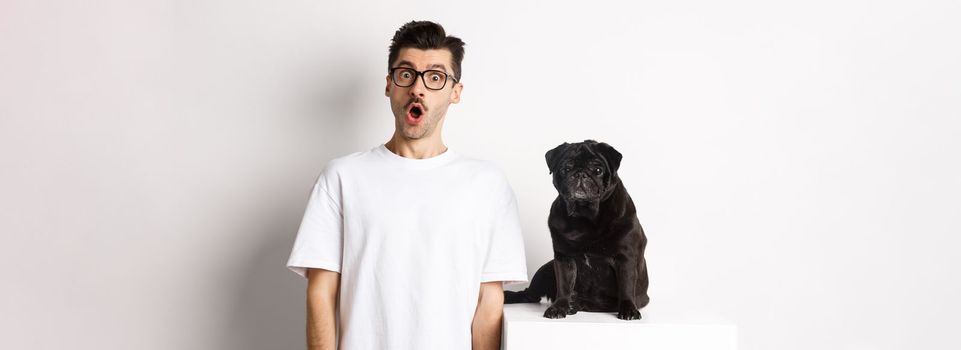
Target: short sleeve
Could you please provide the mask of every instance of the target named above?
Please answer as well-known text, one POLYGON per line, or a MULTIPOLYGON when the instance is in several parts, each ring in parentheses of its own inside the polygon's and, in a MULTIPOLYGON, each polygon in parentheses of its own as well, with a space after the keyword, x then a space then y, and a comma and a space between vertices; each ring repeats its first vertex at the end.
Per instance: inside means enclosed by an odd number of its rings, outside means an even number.
POLYGON ((326 170, 318 178, 311 191, 302 221, 299 228, 287 265, 290 270, 306 278, 307 268, 318 268, 336 272, 340 272, 341 268, 343 249, 343 217, 340 203, 329 191, 330 182, 326 170))
POLYGON ((481 282, 504 281, 506 285, 528 281, 525 252, 521 226, 518 213, 518 207, 513 191, 505 180, 502 192, 508 202, 500 208, 495 208, 494 212, 500 214, 494 215, 491 227, 487 257, 482 271, 481 282))

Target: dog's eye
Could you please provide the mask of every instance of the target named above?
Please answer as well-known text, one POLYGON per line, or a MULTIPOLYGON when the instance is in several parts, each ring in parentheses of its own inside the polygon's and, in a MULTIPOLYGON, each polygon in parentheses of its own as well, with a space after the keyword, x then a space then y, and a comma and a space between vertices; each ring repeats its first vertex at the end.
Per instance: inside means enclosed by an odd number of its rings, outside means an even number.
POLYGON ((598 175, 602 174, 603 170, 600 168, 596 168, 595 167, 594 172, 598 175))

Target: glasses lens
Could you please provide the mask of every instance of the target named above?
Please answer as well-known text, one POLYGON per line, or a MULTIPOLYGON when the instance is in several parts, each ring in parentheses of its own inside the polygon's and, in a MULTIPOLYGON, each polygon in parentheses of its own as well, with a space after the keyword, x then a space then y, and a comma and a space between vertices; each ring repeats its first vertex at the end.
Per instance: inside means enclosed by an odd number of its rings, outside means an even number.
POLYGON ((416 73, 412 69, 404 68, 394 69, 392 79, 398 86, 405 87, 411 86, 416 78, 416 73))
POLYGON ((445 72, 433 70, 429 70, 424 73, 424 80, 428 88, 438 90, 443 88, 446 84, 447 76, 445 72))

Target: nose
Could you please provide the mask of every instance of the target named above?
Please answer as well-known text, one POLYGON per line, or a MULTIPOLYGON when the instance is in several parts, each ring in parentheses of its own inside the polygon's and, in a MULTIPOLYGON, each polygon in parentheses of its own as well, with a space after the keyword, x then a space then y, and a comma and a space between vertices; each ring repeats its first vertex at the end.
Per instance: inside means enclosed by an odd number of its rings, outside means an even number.
POLYGON ((413 97, 424 97, 426 93, 426 87, 422 76, 417 76, 409 90, 409 94, 413 97))

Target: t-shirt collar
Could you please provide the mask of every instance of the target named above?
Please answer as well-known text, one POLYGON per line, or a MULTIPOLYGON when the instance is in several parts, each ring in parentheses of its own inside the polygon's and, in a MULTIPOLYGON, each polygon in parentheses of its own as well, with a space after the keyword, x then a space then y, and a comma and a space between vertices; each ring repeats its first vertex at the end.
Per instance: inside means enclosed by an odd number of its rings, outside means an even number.
POLYGON ((421 159, 408 158, 395 154, 387 148, 385 144, 381 144, 373 150, 392 163, 405 168, 410 168, 419 169, 436 167, 450 162, 456 155, 449 147, 446 151, 438 155, 429 158, 421 159))

